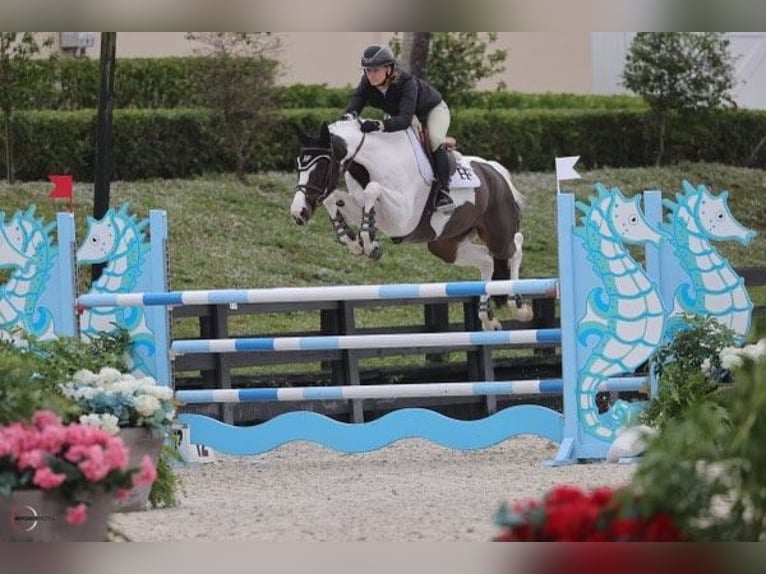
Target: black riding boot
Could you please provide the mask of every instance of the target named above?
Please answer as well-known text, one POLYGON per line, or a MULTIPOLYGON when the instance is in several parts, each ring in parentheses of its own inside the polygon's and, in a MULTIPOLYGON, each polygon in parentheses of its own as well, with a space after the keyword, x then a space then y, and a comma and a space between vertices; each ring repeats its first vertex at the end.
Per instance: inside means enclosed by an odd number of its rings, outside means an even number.
POLYGON ((445 146, 441 144, 434 152, 434 162, 436 177, 439 183, 439 189, 437 192, 434 204, 435 209, 441 211, 450 211, 454 209, 455 205, 449 194, 449 188, 450 170, 448 154, 445 146))

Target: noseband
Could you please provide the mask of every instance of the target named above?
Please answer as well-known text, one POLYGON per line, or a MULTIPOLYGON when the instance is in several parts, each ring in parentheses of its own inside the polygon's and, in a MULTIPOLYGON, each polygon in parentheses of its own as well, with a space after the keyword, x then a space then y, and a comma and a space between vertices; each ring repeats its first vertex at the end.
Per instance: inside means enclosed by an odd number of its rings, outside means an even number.
POLYGON ((297 168, 299 172, 303 172, 309 169, 320 160, 327 160, 330 164, 324 183, 322 187, 309 183, 296 185, 295 190, 302 193, 308 198, 310 193, 316 197, 316 204, 321 203, 335 188, 339 179, 343 176, 348 167, 361 148, 366 137, 364 132, 360 141, 353 154, 346 160, 342 164, 335 158, 332 145, 328 148, 318 147, 305 147, 297 160, 297 168), (337 174, 333 177, 335 166, 340 164, 337 174), (317 152, 317 155, 310 155, 305 153, 308 152, 317 152))

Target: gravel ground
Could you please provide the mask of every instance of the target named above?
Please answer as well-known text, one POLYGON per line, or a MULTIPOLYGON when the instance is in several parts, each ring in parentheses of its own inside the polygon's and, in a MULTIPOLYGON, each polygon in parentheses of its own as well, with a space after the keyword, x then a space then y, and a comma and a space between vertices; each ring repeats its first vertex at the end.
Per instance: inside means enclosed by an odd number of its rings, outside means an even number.
POLYGON ((629 481, 635 466, 606 463, 581 464, 554 468, 543 464, 557 453, 556 444, 533 436, 514 437, 492 448, 478 451, 454 451, 420 439, 403 440, 376 452, 361 454, 341 454, 309 442, 294 442, 259 456, 236 457, 217 454, 215 462, 178 468, 183 487, 178 508, 114 514, 110 524, 131 541, 270 541, 311 542, 490 541, 497 531, 491 520, 501 501, 538 497, 556 484, 570 484, 588 488, 604 485, 615 486, 629 481))

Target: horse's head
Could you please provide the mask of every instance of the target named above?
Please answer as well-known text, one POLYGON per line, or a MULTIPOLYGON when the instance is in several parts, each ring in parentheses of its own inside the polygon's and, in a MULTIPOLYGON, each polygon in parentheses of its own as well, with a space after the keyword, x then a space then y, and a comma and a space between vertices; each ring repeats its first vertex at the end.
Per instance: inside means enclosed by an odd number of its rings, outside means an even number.
POLYGON ((346 155, 346 146, 343 140, 336 136, 332 136, 327 124, 323 123, 318 137, 310 136, 296 126, 296 130, 301 144, 301 149, 296 161, 298 173, 298 181, 290 211, 292 216, 298 225, 302 225, 308 222, 318 206, 337 186, 340 173, 340 163, 346 155))

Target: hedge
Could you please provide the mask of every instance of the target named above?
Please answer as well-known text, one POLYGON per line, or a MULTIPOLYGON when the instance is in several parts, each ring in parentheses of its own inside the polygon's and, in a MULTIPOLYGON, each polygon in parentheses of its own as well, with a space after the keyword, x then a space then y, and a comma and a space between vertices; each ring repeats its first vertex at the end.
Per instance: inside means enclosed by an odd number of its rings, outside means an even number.
MULTIPOLYGON (((552 171, 554 156, 580 155, 582 168, 644 166, 653 165, 656 146, 652 117, 644 111, 565 110, 491 111, 466 109, 454 111, 451 132, 457 137, 460 149, 466 153, 498 160, 513 171, 552 171)), ((204 173, 233 171, 234 161, 216 143, 216 124, 210 111, 198 109, 171 110, 114 110, 114 180, 129 180, 151 178, 186 178, 204 173)), ((95 110, 67 112, 17 112, 13 117, 15 177, 21 180, 45 180, 50 173, 72 173, 78 181, 93 181, 95 110)), ((666 149, 666 163, 684 160, 710 161, 766 168, 766 145, 754 154, 757 145, 766 135, 766 112, 743 110, 727 110, 686 118, 672 117, 666 149)), ((308 131, 316 133, 322 121, 334 121, 338 109, 293 109, 280 111, 274 130, 259 134, 251 171, 292 170, 299 146, 290 123, 298 123, 308 131)), ((0 173, 5 173, 4 154, 0 154, 0 173)))
MULTIPOLYGON (((193 57, 168 57, 164 58, 118 58, 115 68, 114 108, 133 109, 190 108, 202 106, 205 99, 201 89, 208 68, 214 61, 209 58, 193 57)), ((21 80, 17 95, 17 109, 34 110, 56 109, 61 110, 94 109, 97 103, 99 68, 99 60, 83 59, 54 59, 13 63, 21 80)), ((503 109, 550 109, 563 108, 586 109, 645 109, 645 105, 639 97, 621 95, 615 96, 560 94, 526 94, 504 91, 475 91, 455 97, 449 104, 452 108, 503 109)), ((344 108, 357 79, 351 70, 348 87, 330 88, 323 85, 295 85, 275 88, 275 96, 283 108, 344 108)), ((231 63, 239 65, 248 60, 239 59, 231 63)), ((257 70, 258 63, 252 62, 253 70, 257 70)))

